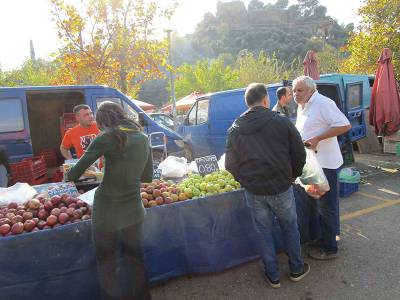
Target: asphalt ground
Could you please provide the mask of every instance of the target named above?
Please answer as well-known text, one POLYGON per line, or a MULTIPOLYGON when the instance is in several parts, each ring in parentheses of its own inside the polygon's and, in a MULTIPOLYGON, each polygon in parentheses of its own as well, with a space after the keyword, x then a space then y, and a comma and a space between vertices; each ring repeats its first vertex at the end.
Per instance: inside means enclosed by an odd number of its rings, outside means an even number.
MULTIPOLYGON (((359 191, 346 198, 340 198, 341 226, 341 235, 339 255, 337 259, 329 261, 317 261, 305 258, 312 268, 310 274, 300 282, 296 283, 291 282, 287 277, 288 269, 286 255, 279 255, 282 276, 280 289, 274 290, 264 280, 262 274, 262 265, 260 261, 251 262, 223 272, 198 276, 176 278, 152 288, 152 295, 154 300, 201 299, 272 299, 276 300, 285 299, 313 300, 326 299, 388 299, 393 300, 400 299, 400 158, 392 155, 356 155, 356 163, 352 165, 361 172, 362 180, 359 191)), ((308 249, 304 245, 303 254, 308 249)))

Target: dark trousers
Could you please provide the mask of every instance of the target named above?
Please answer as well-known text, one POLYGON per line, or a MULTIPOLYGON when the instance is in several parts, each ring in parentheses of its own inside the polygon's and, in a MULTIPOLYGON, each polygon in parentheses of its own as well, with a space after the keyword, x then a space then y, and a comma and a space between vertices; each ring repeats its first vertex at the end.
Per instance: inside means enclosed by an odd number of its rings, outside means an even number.
POLYGON ((312 199, 309 200, 311 204, 312 210, 310 218, 310 225, 314 228, 310 228, 312 238, 318 238, 322 240, 325 250, 336 253, 338 249, 337 245, 336 236, 340 231, 339 201, 338 194, 338 188, 337 169, 323 169, 324 173, 328 180, 330 186, 330 190, 318 200, 312 199))
POLYGON ((107 300, 146 300, 151 299, 149 285, 142 254, 141 245, 141 230, 142 224, 132 225, 121 230, 110 232, 106 232, 99 228, 93 228, 93 237, 95 248, 102 300, 107 300), (117 262, 120 244, 122 247, 121 258, 124 262, 123 268, 128 272, 124 272, 129 277, 122 280, 119 276, 121 272, 117 272, 119 267, 117 262), (127 289, 123 289, 123 282, 127 282, 127 289))

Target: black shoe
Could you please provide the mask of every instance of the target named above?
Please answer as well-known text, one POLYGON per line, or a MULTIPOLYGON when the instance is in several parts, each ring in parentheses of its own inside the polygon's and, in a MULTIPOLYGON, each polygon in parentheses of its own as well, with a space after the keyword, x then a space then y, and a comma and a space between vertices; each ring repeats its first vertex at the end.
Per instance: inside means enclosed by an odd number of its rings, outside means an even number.
POLYGON ((334 259, 337 257, 337 253, 324 250, 325 249, 310 249, 308 253, 308 256, 313 259, 320 260, 329 260, 334 259))
POLYGON ((272 281, 264 272, 264 276, 269 285, 273 288, 276 289, 280 288, 281 284, 280 286, 280 281, 279 279, 274 281, 272 281))
POLYGON ((303 271, 300 273, 290 273, 290 275, 289 277, 291 281, 297 282, 299 281, 308 275, 310 271, 310 265, 308 263, 304 263, 303 271))
POLYGON ((307 244, 308 247, 321 248, 324 246, 323 240, 310 240, 307 244))

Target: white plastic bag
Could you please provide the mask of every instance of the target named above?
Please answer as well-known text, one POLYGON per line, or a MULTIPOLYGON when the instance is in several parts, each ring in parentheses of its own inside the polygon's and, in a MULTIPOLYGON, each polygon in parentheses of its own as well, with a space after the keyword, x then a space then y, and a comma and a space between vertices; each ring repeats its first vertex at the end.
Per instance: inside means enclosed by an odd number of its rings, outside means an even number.
POLYGON ((30 200, 37 194, 37 191, 27 183, 17 183, 12 186, 7 188, 0 188, 0 206, 7 205, 12 202, 19 204, 17 205, 21 205, 30 200))
POLYGON ((225 152, 221 157, 218 162, 218 166, 220 170, 225 170, 225 152))
POLYGON ((94 196, 95 193, 98 187, 96 187, 83 194, 81 194, 78 198, 85 202, 91 207, 93 206, 94 196))
POLYGON ((166 159, 159 164, 158 168, 161 169, 163 178, 164 177, 171 178, 180 178, 186 175, 186 167, 187 159, 173 156, 168 156, 166 159))
POLYGON ((197 166, 196 161, 193 160, 190 164, 187 165, 189 165, 187 169, 187 171, 188 169, 187 174, 194 173, 198 174, 199 172, 197 166))
POLYGON ((299 178, 300 183, 305 189, 308 194, 313 197, 317 199, 330 190, 329 183, 323 171, 323 170, 318 161, 316 155, 314 151, 306 148, 306 163, 303 169, 302 175, 299 178))

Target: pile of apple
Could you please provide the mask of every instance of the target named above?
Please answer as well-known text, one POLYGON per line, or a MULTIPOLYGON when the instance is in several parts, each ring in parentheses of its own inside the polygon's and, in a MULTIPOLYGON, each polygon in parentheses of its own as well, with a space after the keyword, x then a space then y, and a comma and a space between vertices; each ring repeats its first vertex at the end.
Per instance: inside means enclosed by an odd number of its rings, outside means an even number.
POLYGON ((183 201, 188 199, 187 195, 184 194, 176 185, 171 182, 167 182, 162 180, 155 180, 151 183, 142 183, 140 191, 142 200, 144 207, 151 207, 174 203, 179 201, 183 201))
POLYGON ((16 203, 10 203, 4 207, 0 207, 0 236, 16 235, 28 232, 33 232, 41 230, 55 228, 64 225, 90 219, 91 212, 86 202, 71 196, 65 194, 60 196, 54 196, 50 199, 43 196, 39 196, 27 202, 23 205, 19 205, 16 203))
POLYGON ((197 174, 192 175, 187 178, 181 182, 177 187, 182 190, 190 198, 204 197, 233 191, 240 188, 240 183, 235 180, 232 174, 231 174, 226 170, 220 170, 206 175, 203 177, 197 174))
POLYGON ((162 180, 155 180, 151 183, 142 183, 140 191, 142 200, 144 207, 151 207, 174 203, 180 201, 184 201, 188 199, 193 199, 233 191, 241 187, 240 185, 228 171, 224 170, 223 171, 219 171, 203 176, 196 174, 190 176, 178 184, 174 184, 171 182, 166 182, 162 180))

